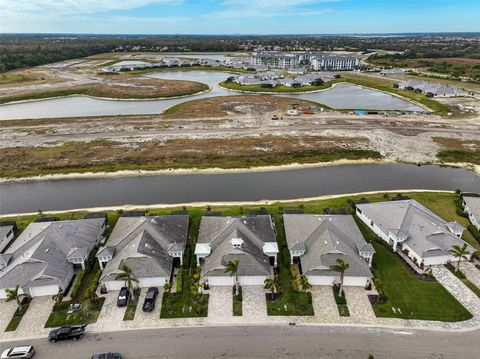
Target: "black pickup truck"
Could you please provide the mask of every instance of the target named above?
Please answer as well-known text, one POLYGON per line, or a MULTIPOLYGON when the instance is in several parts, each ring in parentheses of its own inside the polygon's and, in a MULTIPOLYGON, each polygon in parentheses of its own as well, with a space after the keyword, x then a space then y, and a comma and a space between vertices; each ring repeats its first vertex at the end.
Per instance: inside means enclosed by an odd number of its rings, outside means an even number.
POLYGON ((86 324, 84 324, 82 325, 73 325, 63 326, 59 328, 53 330, 48 334, 48 339, 51 343, 55 343, 57 341, 70 339, 73 340, 77 340, 84 336, 86 324))

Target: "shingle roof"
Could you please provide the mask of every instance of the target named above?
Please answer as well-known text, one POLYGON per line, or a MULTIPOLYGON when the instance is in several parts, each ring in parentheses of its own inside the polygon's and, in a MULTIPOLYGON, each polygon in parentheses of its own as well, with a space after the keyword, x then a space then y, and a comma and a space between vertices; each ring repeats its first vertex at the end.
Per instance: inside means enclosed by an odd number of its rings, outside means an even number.
POLYGON ((129 266, 136 278, 161 277, 169 277, 172 268, 173 260, 168 251, 184 251, 188 235, 189 215, 171 215, 167 216, 131 217, 120 217, 108 241, 108 245, 97 257, 104 253, 112 254, 114 258, 105 265, 101 280, 113 280, 120 271, 123 265, 129 266))
POLYGON ((339 274, 330 269, 337 259, 341 259, 350 264, 350 268, 346 271, 346 275, 353 276, 366 276, 370 277, 371 273, 367 261, 358 254, 362 250, 367 250, 374 254, 373 247, 366 243, 352 216, 348 215, 315 215, 293 214, 284 214, 283 217, 288 246, 290 250, 298 250, 303 246, 306 252, 300 258, 304 275, 327 275, 334 276, 339 274))
POLYGON ((463 199, 473 215, 477 220, 478 223, 480 223, 480 197, 476 196, 470 196, 463 194, 463 199))
POLYGON ((13 225, 10 225, 6 226, 0 226, 0 240, 7 236, 7 232, 8 233, 14 228, 13 225))
MULTIPOLYGON (((396 230, 400 230, 408 235, 407 239, 404 243, 422 257, 430 257, 434 255, 447 255, 453 245, 461 245, 465 242, 452 233, 449 228, 461 228, 452 224, 453 222, 447 222, 416 201, 414 200, 404 200, 402 201, 392 201, 357 205, 357 208, 370 219, 385 233, 392 232, 396 230)), ((473 251, 473 249, 470 245, 468 250, 473 251)))
POLYGON ((266 243, 276 243, 276 238, 272 220, 269 215, 259 215, 257 216, 227 217, 202 217, 199 234, 198 241, 200 245, 209 243, 211 250, 211 254, 205 258, 202 268, 202 276, 225 276, 225 267, 229 260, 239 259, 238 276, 270 275, 271 274, 268 256, 263 253, 263 248, 266 243), (233 248, 231 241, 234 238, 241 238, 243 241, 241 248, 233 248))
POLYGON ((22 287, 27 288, 38 284, 42 280, 60 285, 65 288, 73 274, 73 264, 68 261, 68 257, 73 248, 87 254, 91 251, 104 228, 105 219, 86 219, 66 221, 45 222, 31 223, 5 253, 11 257, 8 266, 0 271, 0 288, 11 288, 18 284, 22 287))

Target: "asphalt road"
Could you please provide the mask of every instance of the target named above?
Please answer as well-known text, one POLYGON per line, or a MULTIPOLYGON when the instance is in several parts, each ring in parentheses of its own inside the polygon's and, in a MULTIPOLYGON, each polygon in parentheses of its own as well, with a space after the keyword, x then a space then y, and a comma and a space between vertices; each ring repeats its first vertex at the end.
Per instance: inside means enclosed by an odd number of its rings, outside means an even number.
POLYGON ((446 358, 465 359, 480 359, 480 332, 454 333, 423 331, 395 330, 366 328, 291 326, 266 326, 264 327, 215 327, 124 331, 98 334, 88 334, 78 342, 67 342, 51 344, 45 339, 40 339, 23 342, 12 342, 0 344, 2 350, 12 345, 28 344, 34 345, 37 351, 36 359, 77 358, 89 358, 94 352, 111 351, 121 352, 125 359, 162 358, 315 358, 367 359, 370 354, 376 359, 407 359, 411 358, 434 359, 446 358))

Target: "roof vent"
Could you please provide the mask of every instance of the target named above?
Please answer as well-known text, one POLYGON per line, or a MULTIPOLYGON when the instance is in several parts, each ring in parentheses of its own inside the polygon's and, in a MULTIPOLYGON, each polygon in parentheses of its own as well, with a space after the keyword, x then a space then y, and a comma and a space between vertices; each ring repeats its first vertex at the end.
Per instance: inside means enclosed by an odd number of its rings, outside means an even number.
POLYGON ((45 251, 45 253, 48 253, 49 252, 49 248, 46 248, 45 251))
POLYGON ((59 226, 57 227, 62 228, 63 226, 63 224, 59 224, 59 226))
POLYGON ((235 248, 241 248, 244 242, 243 239, 239 238, 232 238, 231 241, 232 247, 235 248))

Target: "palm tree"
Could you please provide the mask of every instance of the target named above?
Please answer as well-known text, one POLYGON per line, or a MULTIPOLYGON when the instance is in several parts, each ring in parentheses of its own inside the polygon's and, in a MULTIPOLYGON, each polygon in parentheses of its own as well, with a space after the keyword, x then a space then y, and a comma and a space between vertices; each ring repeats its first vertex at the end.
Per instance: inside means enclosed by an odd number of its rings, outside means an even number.
POLYGON ((226 266, 225 273, 229 273, 231 277, 234 276, 235 282, 235 296, 238 296, 239 294, 238 272, 238 270, 239 260, 237 259, 232 260, 228 261, 226 266))
POLYGON ((461 260, 468 260, 468 256, 471 253, 467 251, 467 245, 465 242, 462 246, 458 245, 454 245, 450 251, 451 254, 456 258, 458 258, 456 271, 458 272, 459 271, 459 267, 461 260))
POLYGON ((64 297, 63 289, 59 288, 57 294, 55 294, 52 298, 56 304, 57 304, 61 303, 64 297))
POLYGON ((311 286, 307 277, 303 274, 302 274, 297 281, 298 285, 301 286, 301 290, 304 292, 309 289, 311 288, 311 286))
POLYGON ((139 281, 138 280, 134 275, 131 268, 124 264, 121 269, 121 272, 119 273, 115 276, 115 280, 124 280, 127 287, 131 294, 132 301, 135 301, 135 296, 133 288, 133 282, 137 283, 139 281))
POLYGON ((344 262, 341 258, 337 258, 336 263, 329 268, 333 270, 340 273, 340 284, 339 297, 343 297, 343 284, 345 271, 349 268, 349 263, 344 262))
POLYGON ((270 278, 265 279, 264 283, 265 289, 271 291, 272 297, 275 297, 278 292, 279 288, 278 278, 276 275, 272 278, 274 279, 270 278))
POLYGON ((7 298, 6 299, 7 302, 14 301, 16 301, 17 305, 21 310, 22 304, 22 302, 24 298, 30 298, 30 295, 23 293, 19 293, 19 285, 17 284, 15 288, 11 289, 6 289, 7 298))

